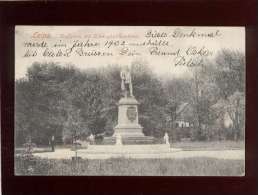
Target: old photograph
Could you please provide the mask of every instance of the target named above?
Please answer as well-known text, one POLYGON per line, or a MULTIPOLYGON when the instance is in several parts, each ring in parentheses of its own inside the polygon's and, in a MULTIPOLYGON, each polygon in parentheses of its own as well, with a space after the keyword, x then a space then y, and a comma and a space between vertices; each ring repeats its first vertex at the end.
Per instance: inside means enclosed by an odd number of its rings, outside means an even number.
POLYGON ((246 82, 245 27, 151 26, 18 26, 15 29, 15 134, 14 175, 83 176, 245 176, 245 92, 246 82))

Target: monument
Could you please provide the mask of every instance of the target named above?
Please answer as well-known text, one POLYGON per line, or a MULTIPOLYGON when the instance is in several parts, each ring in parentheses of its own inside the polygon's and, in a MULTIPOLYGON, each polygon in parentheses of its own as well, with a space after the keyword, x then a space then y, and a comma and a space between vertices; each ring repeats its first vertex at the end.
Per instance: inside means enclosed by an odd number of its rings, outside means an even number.
POLYGON ((138 107, 139 103, 135 98, 133 94, 133 91, 132 80, 129 68, 128 69, 128 66, 123 69, 120 74, 121 80, 121 88, 123 96, 119 101, 118 104, 118 123, 114 129, 114 135, 112 136, 116 136, 119 134, 122 138, 137 137, 143 137, 144 135, 142 131, 143 127, 139 124, 138 115, 138 107))
MULTIPOLYGON (((112 137, 104 137, 104 144, 98 145, 89 145, 88 149, 83 151, 86 154, 88 154, 88 158, 94 155, 94 158, 98 158, 98 156, 102 158, 120 157, 131 158, 158 158, 162 155, 169 155, 172 150, 169 143, 169 138, 167 133, 165 134, 163 143, 155 143, 155 138, 151 136, 145 136, 142 131, 143 127, 139 124, 138 115, 138 107, 139 103, 136 99, 133 94, 133 89, 132 80, 129 68, 125 67, 120 73, 121 81, 121 86, 122 96, 118 103, 118 119, 117 124, 114 128, 114 133, 112 137)), ((173 149, 173 151, 178 151, 178 149, 173 149)))

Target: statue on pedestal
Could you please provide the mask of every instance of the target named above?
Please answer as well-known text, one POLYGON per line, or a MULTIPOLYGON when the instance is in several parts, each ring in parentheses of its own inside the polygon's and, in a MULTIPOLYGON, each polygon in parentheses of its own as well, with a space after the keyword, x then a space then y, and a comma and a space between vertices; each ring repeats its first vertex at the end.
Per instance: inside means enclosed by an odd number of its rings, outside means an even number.
POLYGON ((121 143, 120 138, 121 136, 121 140, 125 139, 129 137, 143 137, 144 135, 142 131, 143 127, 139 124, 138 115, 138 107, 139 103, 135 98, 133 94, 132 79, 129 67, 127 66, 122 69, 120 73, 121 81, 121 88, 123 96, 120 99, 117 105, 118 105, 118 119, 117 124, 114 129, 114 137, 116 137, 116 138, 118 145, 121 143), (119 136, 117 137, 115 136, 117 135, 119 136))
POLYGON ((124 97, 133 97, 132 81, 130 71, 128 66, 127 66, 123 69, 125 70, 122 70, 120 74, 121 80, 121 87, 124 97))

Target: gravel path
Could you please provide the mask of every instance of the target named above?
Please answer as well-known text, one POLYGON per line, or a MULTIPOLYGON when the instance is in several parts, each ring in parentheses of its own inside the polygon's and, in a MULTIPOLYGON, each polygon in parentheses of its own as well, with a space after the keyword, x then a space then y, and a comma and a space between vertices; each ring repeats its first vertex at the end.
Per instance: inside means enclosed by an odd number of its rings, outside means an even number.
MULTIPOLYGON (((202 157, 207 157, 219 159, 227 159, 244 160, 245 158, 245 151, 243 150, 226 150, 194 151, 185 151, 178 149, 171 149, 170 151, 162 152, 157 151, 155 152, 141 153, 143 152, 131 153, 122 153, 116 152, 112 153, 100 152, 95 153, 92 151, 82 150, 78 150, 78 156, 89 159, 107 159, 112 157, 114 158, 118 157, 133 158, 168 158, 177 159, 181 158, 202 157)), ((39 157, 53 159, 69 159, 73 156, 75 156, 75 152, 70 150, 71 149, 58 149, 54 152, 50 152, 34 153, 34 155, 39 157)))

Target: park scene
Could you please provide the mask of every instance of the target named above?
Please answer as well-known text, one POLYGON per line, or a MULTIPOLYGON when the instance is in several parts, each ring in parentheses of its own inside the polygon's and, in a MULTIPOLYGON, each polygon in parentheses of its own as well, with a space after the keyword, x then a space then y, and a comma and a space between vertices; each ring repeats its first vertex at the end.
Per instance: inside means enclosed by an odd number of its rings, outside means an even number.
POLYGON ((241 27, 187 27, 165 26, 15 26, 15 66, 14 167, 14 175, 81 176, 245 176, 245 79, 246 70, 245 57, 245 29, 241 27))
POLYGON ((53 63, 34 63, 28 68, 26 77, 15 81, 15 91, 16 95, 15 110, 15 173, 19 175, 27 174, 46 175, 206 175, 244 175, 244 154, 245 88, 244 84, 245 74, 244 54, 228 50, 222 50, 218 55, 215 63, 193 69, 193 76, 188 78, 159 78, 154 74, 145 61, 133 61, 130 66, 111 65, 100 69, 95 68, 82 71, 73 66, 63 67, 53 63))

